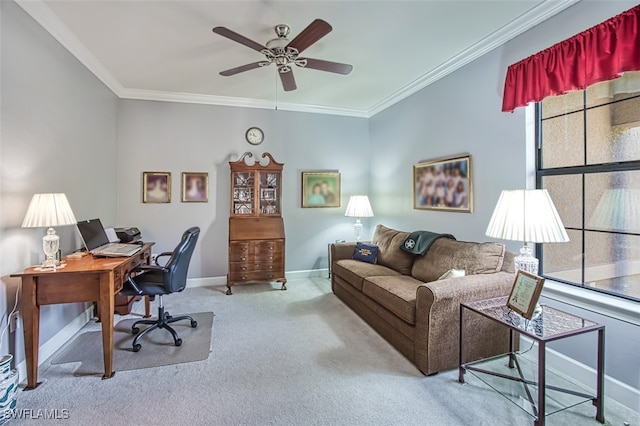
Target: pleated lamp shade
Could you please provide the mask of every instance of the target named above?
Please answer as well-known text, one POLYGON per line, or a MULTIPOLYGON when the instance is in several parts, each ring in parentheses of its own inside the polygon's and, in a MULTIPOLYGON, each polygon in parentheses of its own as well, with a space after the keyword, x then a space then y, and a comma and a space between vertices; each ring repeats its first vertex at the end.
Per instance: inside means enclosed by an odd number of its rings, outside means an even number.
POLYGON ((362 218, 363 217, 373 217, 374 215, 367 195, 355 195, 350 197, 345 214, 345 216, 350 217, 362 218))
POLYGON ((30 203, 24 218, 22 225, 23 228, 51 227, 67 225, 75 225, 77 221, 73 213, 66 196, 64 193, 46 193, 44 194, 35 194, 30 203))
POLYGON ((546 189, 536 189, 534 190, 504 190, 501 194, 486 231, 486 235, 498 239, 520 241, 527 243, 553 243, 570 241, 567 233, 555 207, 546 189))

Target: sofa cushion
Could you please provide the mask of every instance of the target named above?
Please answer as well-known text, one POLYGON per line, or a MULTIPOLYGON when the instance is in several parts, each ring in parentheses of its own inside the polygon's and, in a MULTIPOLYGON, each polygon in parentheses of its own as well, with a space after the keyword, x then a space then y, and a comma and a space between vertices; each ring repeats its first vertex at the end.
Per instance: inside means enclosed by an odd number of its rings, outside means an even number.
POLYGON ((340 277, 359 291, 362 291, 363 279, 370 276, 386 276, 399 275, 398 272, 390 268, 377 264, 372 264, 350 259, 343 259, 334 263, 332 273, 340 277))
POLYGON ((362 261, 373 264, 377 263, 377 259, 378 247, 373 244, 358 242, 354 252, 353 259, 362 261))
POLYGON ((403 251, 401 247, 405 240, 410 234, 409 232, 403 232, 388 228, 382 225, 378 225, 374 233, 372 243, 378 246, 378 264, 394 269, 404 275, 410 275, 415 256, 403 251))
POLYGON ((464 269, 467 275, 499 272, 502 268, 505 250, 505 246, 500 243, 479 243, 459 241, 444 238, 440 238, 434 242, 424 257, 418 257, 414 263, 411 273, 413 277, 425 282, 435 281, 450 269, 464 269))
POLYGON ((396 276, 372 276, 365 279, 363 283, 363 293, 409 324, 415 325, 415 314, 416 296, 417 288, 424 283, 407 275, 398 275, 396 276))

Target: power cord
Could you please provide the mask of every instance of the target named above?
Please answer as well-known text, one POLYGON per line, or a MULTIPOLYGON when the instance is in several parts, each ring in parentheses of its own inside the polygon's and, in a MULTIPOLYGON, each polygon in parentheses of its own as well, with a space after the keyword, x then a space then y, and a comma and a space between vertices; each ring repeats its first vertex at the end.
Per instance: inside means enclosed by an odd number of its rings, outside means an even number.
POLYGON ((535 341, 532 341, 531 345, 527 350, 523 352, 524 351, 518 351, 517 354, 519 355, 523 355, 529 352, 533 347, 535 343, 535 341))
MULTIPOLYGON (((5 326, 0 335, 0 346, 4 340, 4 336, 6 332, 10 327, 10 322, 11 318, 15 312, 16 312, 19 298, 18 297, 21 286, 17 284, 16 288, 16 292, 14 305, 12 311, 6 316, 7 322, 6 326, 5 326)), ((0 320, 0 326, 2 325, 2 321, 3 321, 5 317, 3 316, 0 320)))

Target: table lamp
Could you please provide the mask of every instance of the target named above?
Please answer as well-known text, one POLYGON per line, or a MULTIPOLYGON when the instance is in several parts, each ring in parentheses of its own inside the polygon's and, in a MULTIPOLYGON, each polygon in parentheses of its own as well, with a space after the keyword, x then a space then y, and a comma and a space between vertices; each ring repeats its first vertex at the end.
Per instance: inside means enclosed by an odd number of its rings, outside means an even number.
POLYGON ((524 244, 519 253, 514 260, 517 269, 537 275, 539 262, 537 258, 532 256, 532 250, 528 243, 544 243, 567 242, 569 238, 556 209, 546 189, 537 189, 533 190, 504 190, 501 194, 485 234, 490 237, 506 240, 522 241, 524 244))
POLYGON ((48 227, 47 233, 43 238, 43 248, 46 258, 41 267, 56 267, 58 263, 56 258, 59 248, 60 237, 55 233, 54 226, 75 225, 77 221, 72 211, 65 194, 63 193, 47 193, 43 194, 35 194, 30 203, 21 227, 26 228, 48 227))
POLYGON ((373 212, 367 195, 355 195, 350 197, 345 214, 348 217, 355 217, 356 219, 354 226, 354 230, 356 241, 360 241, 363 224, 361 222, 360 218, 365 217, 374 217, 373 212))

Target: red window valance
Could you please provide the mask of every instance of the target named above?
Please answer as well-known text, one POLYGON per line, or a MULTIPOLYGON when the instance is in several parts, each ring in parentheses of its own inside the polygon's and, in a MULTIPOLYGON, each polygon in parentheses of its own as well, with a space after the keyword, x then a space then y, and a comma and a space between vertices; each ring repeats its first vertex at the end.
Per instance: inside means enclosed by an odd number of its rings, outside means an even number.
POLYGON ((592 84, 617 78, 625 71, 640 71, 640 4, 600 24, 512 65, 508 68, 505 83, 502 111, 511 111, 530 102, 538 102, 548 96, 563 94, 571 90, 583 89, 592 84))

